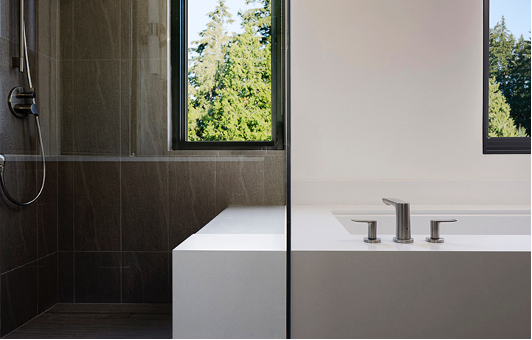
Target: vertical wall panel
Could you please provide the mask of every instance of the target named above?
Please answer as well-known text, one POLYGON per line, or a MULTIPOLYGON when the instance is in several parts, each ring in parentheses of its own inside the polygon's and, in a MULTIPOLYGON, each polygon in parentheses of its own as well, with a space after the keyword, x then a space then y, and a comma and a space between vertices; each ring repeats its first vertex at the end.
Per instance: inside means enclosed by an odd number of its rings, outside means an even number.
MULTIPOLYGON (((28 44, 28 52, 32 78, 36 91, 45 152, 48 157, 47 168, 47 180, 43 194, 34 204, 24 207, 14 206, 0 192, 0 334, 3 336, 37 315, 37 313, 57 302, 57 262, 55 258, 57 251, 58 209, 57 190, 58 185, 56 159, 58 148, 58 111, 59 0, 27 0, 25 10, 28 44), (41 280, 38 287, 38 276, 41 280)), ((21 119, 14 117, 4 102, 0 107, 0 153, 4 154, 7 160, 5 171, 6 184, 12 196, 21 201, 26 201, 34 197, 40 188, 42 172, 42 166, 40 157, 31 156, 40 154, 35 118, 31 116, 21 119)), ((16 86, 27 86, 26 74, 20 74, 19 70, 12 67, 12 57, 18 56, 18 22, 19 14, 18 1, 10 0, 0 0, 0 91, 2 98, 6 98, 10 90, 16 86)))

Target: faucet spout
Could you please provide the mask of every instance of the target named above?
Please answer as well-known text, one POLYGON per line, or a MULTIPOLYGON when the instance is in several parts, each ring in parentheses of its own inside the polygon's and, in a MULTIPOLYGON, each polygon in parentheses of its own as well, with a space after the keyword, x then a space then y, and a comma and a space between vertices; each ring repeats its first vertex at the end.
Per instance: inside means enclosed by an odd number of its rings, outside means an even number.
POLYGON ((390 206, 394 206, 396 210, 396 237, 394 237, 393 241, 399 243, 413 243, 413 238, 411 238, 410 217, 410 204, 407 202, 399 199, 391 198, 383 198, 382 200, 385 204, 390 206))
POLYGON ((387 205, 397 207, 398 204, 410 204, 407 202, 399 199, 393 198, 383 198, 382 201, 387 205))

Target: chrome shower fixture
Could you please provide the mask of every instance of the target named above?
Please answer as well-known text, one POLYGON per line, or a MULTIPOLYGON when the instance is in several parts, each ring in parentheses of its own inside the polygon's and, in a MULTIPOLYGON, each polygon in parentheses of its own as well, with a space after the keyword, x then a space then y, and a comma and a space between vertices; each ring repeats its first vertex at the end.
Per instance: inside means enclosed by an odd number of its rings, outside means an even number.
POLYGON ((26 92, 23 87, 14 87, 10 92, 8 97, 8 101, 9 107, 11 111, 16 117, 21 118, 25 118, 29 114, 38 115, 37 105, 32 100, 36 97, 34 88, 30 88, 30 91, 26 92), (28 100, 30 101, 28 104, 28 100))
POLYGON ((43 191, 45 183, 46 175, 45 157, 39 118, 36 102, 36 96, 32 81, 28 58, 27 41, 25 30, 24 11, 24 0, 19 0, 20 12, 19 57, 13 57, 13 68, 19 68, 20 73, 24 73, 24 62, 26 65, 26 73, 29 89, 27 92, 23 87, 19 86, 12 89, 9 94, 8 99, 8 104, 11 112, 18 118, 23 119, 30 113, 35 116, 42 160, 42 180, 40 190, 33 199, 25 202, 21 202, 14 198, 10 195, 5 184, 4 175, 4 171, 6 167, 6 157, 0 153, 0 186, 6 198, 14 204, 22 206, 28 205, 36 201, 40 196, 43 191))

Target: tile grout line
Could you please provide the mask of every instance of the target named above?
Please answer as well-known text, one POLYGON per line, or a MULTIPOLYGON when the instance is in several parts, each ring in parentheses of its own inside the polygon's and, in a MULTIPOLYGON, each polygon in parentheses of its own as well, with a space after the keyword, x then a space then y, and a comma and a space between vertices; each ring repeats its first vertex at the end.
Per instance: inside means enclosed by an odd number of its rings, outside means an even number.
MULTIPOLYGON (((122 196, 122 156, 123 158, 122 149, 123 140, 122 135, 122 94, 123 90, 122 77, 122 62, 118 61, 119 79, 118 78, 119 85, 119 97, 118 101, 119 111, 119 155, 120 153, 119 162, 119 229, 120 237, 119 235, 120 263, 119 277, 120 293, 120 303, 123 303, 123 286, 122 282, 123 270, 122 241, 122 196)), ((119 25, 120 29, 119 34, 120 35, 122 27, 122 12, 121 3, 120 1, 119 20, 119 25)), ((118 38, 118 52, 120 58, 121 56, 122 48, 121 41, 122 39, 118 38)))
MULTIPOLYGON (((72 206, 72 219, 71 223, 73 236, 72 237, 73 241, 72 254, 72 300, 75 304, 76 300, 76 287, 75 285, 76 281, 75 260, 76 262, 75 249, 75 227, 74 223, 75 219, 74 212, 74 202, 72 206)), ((74 58, 74 42, 75 38, 74 21, 74 8, 76 2, 72 1, 70 11, 70 25, 71 31, 70 40, 71 38, 70 45, 71 52, 70 55, 73 60, 74 58)), ((69 163, 71 164, 70 169, 72 171, 70 179, 71 180, 72 198, 72 203, 74 198, 73 191, 74 193, 74 175, 73 168, 74 162, 72 161, 69 163)), ((71 70, 73 74, 71 76, 71 87, 75 92, 74 85, 74 76, 75 72, 74 67, 74 63, 75 62, 71 61, 71 70)), ((71 127, 71 133, 74 137, 74 123, 71 127)), ((74 143, 74 141, 71 142, 74 143)))
POLYGON ((50 256, 54 255, 54 253, 53 253, 42 257, 43 258, 38 258, 36 259, 19 266, 16 267, 2 273, 0 274, 3 275, 9 273, 16 270, 20 269, 33 263, 43 259, 50 256))

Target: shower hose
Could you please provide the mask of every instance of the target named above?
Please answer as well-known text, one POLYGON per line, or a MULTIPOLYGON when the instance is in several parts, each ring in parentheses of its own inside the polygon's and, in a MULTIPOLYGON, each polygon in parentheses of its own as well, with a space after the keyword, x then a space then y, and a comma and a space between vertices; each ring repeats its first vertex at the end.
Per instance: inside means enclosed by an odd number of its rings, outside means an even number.
MULTIPOLYGON (((24 206, 29 205, 36 201, 40 196, 44 188, 46 175, 45 157, 41 131, 39 118, 38 113, 34 113, 36 121, 40 147, 42 159, 42 166, 43 170, 42 181, 40 189, 37 194, 34 198, 26 202, 21 202, 12 197, 9 193, 6 187, 4 177, 5 161, 5 157, 0 154, 0 185, 7 199, 13 203, 17 205, 24 206)), ((24 27, 23 31, 24 49, 25 58, 26 66, 26 71, 28 82, 29 87, 33 88, 28 57, 27 48, 27 44, 25 28, 25 23, 23 23, 24 27)), ((32 103, 36 104, 35 96, 32 99, 32 103)))

